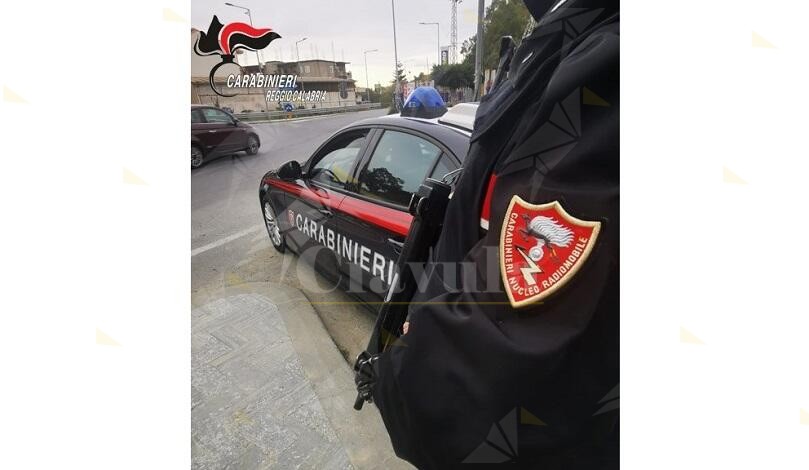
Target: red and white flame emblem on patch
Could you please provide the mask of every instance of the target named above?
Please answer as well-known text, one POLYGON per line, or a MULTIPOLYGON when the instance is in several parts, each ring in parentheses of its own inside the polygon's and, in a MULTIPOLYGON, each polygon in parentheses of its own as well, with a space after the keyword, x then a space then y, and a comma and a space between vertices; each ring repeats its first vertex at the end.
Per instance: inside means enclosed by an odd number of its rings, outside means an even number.
POLYGON ((513 307, 520 307, 542 300, 560 288, 572 278, 586 260, 595 244, 600 228, 600 222, 593 222, 577 219, 566 212, 558 201, 538 205, 530 204, 515 195, 510 202, 501 231, 500 246, 501 274, 506 292, 513 307))

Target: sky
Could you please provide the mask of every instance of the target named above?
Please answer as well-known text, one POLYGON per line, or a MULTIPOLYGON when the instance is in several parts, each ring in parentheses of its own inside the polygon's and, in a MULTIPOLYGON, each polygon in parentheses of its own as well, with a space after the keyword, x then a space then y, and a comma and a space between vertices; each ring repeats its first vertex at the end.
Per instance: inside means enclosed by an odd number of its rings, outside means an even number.
MULTIPOLYGON (((367 53, 368 76, 371 87, 376 83, 389 84, 393 77, 394 67, 394 42, 390 0, 302 0, 286 1, 264 0, 234 0, 230 2, 250 9, 255 27, 269 27, 282 36, 260 52, 264 61, 276 60, 295 61, 295 41, 308 37, 298 46, 301 60, 316 58, 351 62, 347 66, 359 86, 364 87, 366 83, 363 50, 379 49, 377 53, 367 53)), ((409 79, 415 74, 428 71, 438 60, 438 43, 435 26, 420 25, 419 22, 440 22, 441 46, 448 46, 450 41, 451 0, 395 0, 396 30, 399 61, 403 63, 409 79)), ((223 24, 240 21, 249 22, 243 10, 225 5, 225 1, 191 0, 191 26, 206 31, 214 13, 223 24)), ((464 0, 458 6, 458 35, 459 57, 461 43, 476 33, 477 0, 464 0)), ((248 63, 255 64, 255 54, 247 52, 248 63)), ((485 0, 486 7, 492 0, 485 0)))

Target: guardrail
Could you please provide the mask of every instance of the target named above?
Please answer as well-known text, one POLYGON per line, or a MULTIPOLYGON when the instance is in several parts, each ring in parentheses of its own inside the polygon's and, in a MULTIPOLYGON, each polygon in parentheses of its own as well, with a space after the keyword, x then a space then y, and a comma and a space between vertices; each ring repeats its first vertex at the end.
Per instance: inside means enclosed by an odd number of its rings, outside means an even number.
POLYGON ((255 112, 247 113, 234 113, 234 116, 243 121, 258 121, 279 120, 311 116, 352 112, 374 109, 379 109, 382 107, 380 103, 368 103, 358 105, 339 107, 322 108, 296 109, 288 112, 284 111, 255 112))

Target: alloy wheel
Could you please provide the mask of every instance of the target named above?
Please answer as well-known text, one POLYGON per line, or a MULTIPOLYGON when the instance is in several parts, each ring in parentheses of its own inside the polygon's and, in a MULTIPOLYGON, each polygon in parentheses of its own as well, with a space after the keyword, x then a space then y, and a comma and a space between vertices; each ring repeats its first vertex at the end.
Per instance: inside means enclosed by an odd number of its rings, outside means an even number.
POLYGON ((202 165, 203 161, 203 156, 201 151, 197 147, 191 146, 191 164, 192 168, 197 168, 202 165))
POLYGON ((265 222, 272 241, 275 246, 281 246, 281 235, 279 226, 271 206, 269 202, 264 202, 264 210, 265 222))

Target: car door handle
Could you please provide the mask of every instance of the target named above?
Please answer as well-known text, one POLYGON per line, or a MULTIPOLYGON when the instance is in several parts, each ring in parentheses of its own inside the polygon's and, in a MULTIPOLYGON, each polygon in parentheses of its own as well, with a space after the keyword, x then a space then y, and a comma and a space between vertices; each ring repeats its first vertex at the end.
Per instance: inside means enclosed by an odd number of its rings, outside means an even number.
POLYGON ((212 130, 208 130, 209 133, 214 133, 218 131, 214 129, 212 130))
POLYGON ((329 209, 325 208, 321 208, 317 210, 322 214, 330 217, 331 216, 333 215, 332 211, 329 209))
POLYGON ((398 242, 397 240, 390 238, 387 239, 388 244, 392 246, 393 249, 397 256, 401 254, 404 244, 403 242, 398 242))

